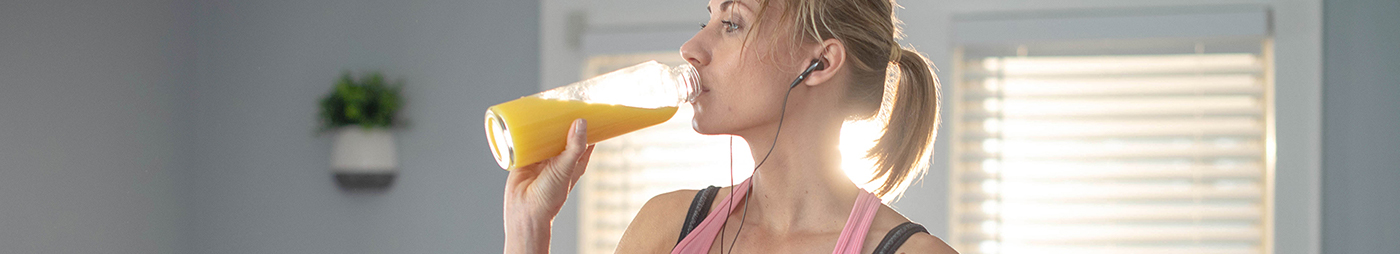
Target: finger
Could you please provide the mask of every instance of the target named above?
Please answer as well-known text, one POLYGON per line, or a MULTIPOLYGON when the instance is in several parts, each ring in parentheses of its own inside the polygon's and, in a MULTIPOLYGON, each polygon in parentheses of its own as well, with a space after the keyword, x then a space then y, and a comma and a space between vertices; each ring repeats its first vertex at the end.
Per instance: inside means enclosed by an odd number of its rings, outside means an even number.
POLYGON ((588 145, 584 152, 580 156, 577 163, 575 164, 569 184, 569 189, 572 190, 581 177, 587 170, 587 166, 590 160, 592 152, 594 151, 595 145, 588 145))
MULTIPOLYGON (((567 137, 565 150, 561 154, 554 158, 555 160, 550 162, 548 173, 552 175, 556 181, 566 181, 572 177, 572 172, 570 172, 586 148, 586 120, 582 119, 578 119, 573 122, 567 137)), ((559 182, 562 184, 567 184, 567 182, 559 182)))

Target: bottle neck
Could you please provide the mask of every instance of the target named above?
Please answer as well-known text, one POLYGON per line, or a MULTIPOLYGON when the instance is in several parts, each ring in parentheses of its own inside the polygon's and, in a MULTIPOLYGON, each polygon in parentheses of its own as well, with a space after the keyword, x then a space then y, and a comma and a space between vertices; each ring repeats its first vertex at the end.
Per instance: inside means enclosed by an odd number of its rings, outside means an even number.
POLYGON ((700 81, 700 77, 697 70, 691 64, 681 64, 672 69, 674 75, 676 87, 678 94, 678 99, 683 103, 693 103, 701 92, 700 81))

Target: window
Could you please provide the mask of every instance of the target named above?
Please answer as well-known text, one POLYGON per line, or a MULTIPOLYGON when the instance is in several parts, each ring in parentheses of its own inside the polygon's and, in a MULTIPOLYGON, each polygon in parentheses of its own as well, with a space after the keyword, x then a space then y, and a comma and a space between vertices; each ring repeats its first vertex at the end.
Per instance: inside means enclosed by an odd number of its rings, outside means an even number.
POLYGON ((963 253, 1265 253, 1271 214, 1266 162, 1271 59, 1267 58, 1266 40, 1256 38, 1106 40, 1023 44, 966 44, 957 51, 953 93, 948 102, 957 105, 945 124, 952 133, 950 244, 963 253))
MULTIPOLYGON (((596 144, 587 173, 580 179, 578 195, 573 202, 579 202, 579 230, 578 249, 580 253, 613 253, 626 228, 645 202, 654 196, 679 189, 699 189, 711 185, 730 186, 730 138, 726 136, 707 136, 696 133, 691 126, 693 111, 686 104, 667 122, 596 144)), ((879 135, 879 126, 870 121, 849 121, 843 127, 841 141, 843 167, 854 182, 869 190, 879 186, 863 182, 870 178, 873 162, 862 157, 879 135)), ((664 64, 673 65, 684 63, 674 52, 663 53, 612 55, 591 57, 582 76, 590 77, 649 60, 656 60, 664 64)), ((750 176, 754 163, 747 145, 742 138, 734 137, 733 142, 733 182, 737 184, 750 176)))

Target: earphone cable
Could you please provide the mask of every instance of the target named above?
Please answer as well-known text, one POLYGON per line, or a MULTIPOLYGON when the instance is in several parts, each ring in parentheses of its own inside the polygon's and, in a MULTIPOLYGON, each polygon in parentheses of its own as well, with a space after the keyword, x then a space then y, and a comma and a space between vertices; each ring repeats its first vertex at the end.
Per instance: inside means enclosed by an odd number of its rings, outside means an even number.
MULTIPOLYGON (((764 164, 771 154, 776 146, 777 141, 785 118, 786 106, 792 90, 796 87, 796 84, 802 81, 807 75, 803 74, 791 85, 784 96, 783 103, 781 110, 779 122, 777 126, 772 144, 762 160, 755 166, 750 178, 757 178, 756 170, 764 164)), ((731 253, 743 228, 747 215, 747 211, 751 204, 749 204, 753 191, 757 179, 751 179, 749 188, 744 197, 745 203, 740 222, 733 241, 730 245, 727 252, 731 253)), ((723 246, 723 225, 722 232, 720 237, 721 241, 721 246, 723 246)), ((732 189, 730 195, 731 201, 733 196, 733 190, 732 189)), ((731 159, 732 157, 732 140, 731 142, 731 159)), ((732 164, 731 166, 731 183, 732 181, 732 164)), ((732 212, 732 205, 736 202, 730 202, 732 212)))

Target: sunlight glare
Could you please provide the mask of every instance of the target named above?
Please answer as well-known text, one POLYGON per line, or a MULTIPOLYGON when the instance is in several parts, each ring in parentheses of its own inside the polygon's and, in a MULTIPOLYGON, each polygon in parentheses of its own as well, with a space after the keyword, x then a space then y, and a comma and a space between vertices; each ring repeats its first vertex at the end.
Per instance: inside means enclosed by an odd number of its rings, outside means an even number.
POLYGON ((853 183, 867 190, 873 190, 879 184, 867 183, 873 175, 875 161, 866 157, 867 151, 874 146, 881 133, 881 126, 877 121, 846 121, 842 127, 839 147, 842 161, 842 168, 853 183))

